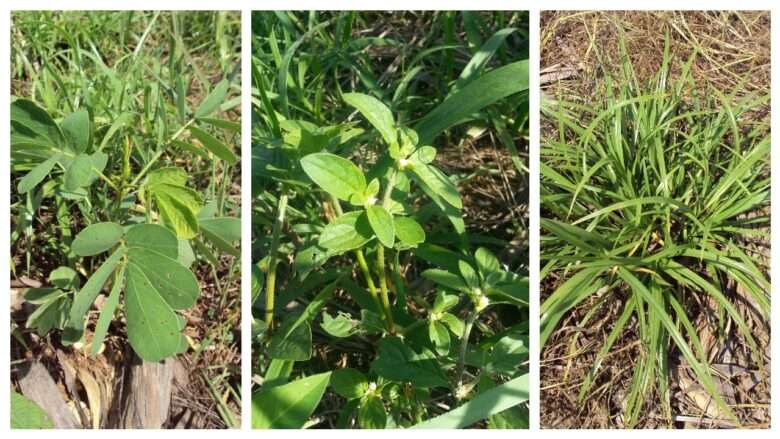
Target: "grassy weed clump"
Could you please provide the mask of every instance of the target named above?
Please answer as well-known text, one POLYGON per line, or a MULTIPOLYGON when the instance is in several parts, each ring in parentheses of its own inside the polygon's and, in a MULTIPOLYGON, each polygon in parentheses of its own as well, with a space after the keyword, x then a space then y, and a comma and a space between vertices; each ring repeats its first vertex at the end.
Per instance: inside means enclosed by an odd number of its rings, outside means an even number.
MULTIPOLYGON (((541 342, 543 350, 561 329, 560 324, 576 306, 584 309, 575 326, 587 328, 598 323, 613 302, 620 308, 584 379, 579 384, 579 403, 587 399, 604 383, 603 362, 619 347, 615 343, 627 334, 636 334, 640 351, 630 375, 630 385, 621 403, 625 426, 635 426, 647 413, 648 403, 659 402, 664 421, 672 426, 670 371, 678 367, 688 371, 707 397, 700 407, 704 416, 739 425, 734 409, 735 399, 722 394, 714 377, 712 344, 705 332, 721 342, 737 336, 752 366, 762 372, 768 361, 754 334, 754 321, 768 321, 770 311, 768 268, 757 259, 753 242, 768 235, 770 188, 769 165, 770 138, 768 121, 751 115, 770 99, 765 91, 747 92, 739 85, 727 94, 695 82, 690 74, 696 51, 679 68, 679 74, 672 79, 668 38, 662 62, 653 80, 645 83, 638 81, 621 38, 619 74, 612 77, 606 70, 596 99, 589 103, 574 102, 555 95, 542 102, 543 114, 556 131, 543 139, 541 152, 542 252, 542 283, 556 286, 541 305, 541 342)), ((578 333, 569 343, 571 353, 576 352, 578 333)))

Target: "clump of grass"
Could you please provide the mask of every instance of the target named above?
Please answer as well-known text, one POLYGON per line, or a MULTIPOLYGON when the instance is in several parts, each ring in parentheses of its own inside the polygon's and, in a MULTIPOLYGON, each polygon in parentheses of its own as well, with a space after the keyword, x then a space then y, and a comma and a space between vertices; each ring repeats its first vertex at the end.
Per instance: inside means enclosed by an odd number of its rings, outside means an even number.
POLYGON ((606 71, 598 97, 592 104, 579 104, 561 99, 543 101, 544 116, 558 128, 556 134, 543 139, 541 151, 542 253, 542 279, 564 279, 541 305, 541 344, 543 349, 563 318, 576 306, 585 306, 586 312, 577 325, 588 328, 611 299, 622 307, 579 390, 579 403, 588 398, 605 359, 615 348, 615 342, 633 326, 639 337, 640 353, 623 406, 625 425, 634 427, 647 411, 643 409, 650 398, 657 397, 668 425, 672 424, 670 360, 679 356, 711 399, 710 403, 721 418, 738 425, 740 421, 718 390, 710 368, 710 353, 705 350, 696 325, 702 323, 720 337, 739 335, 755 366, 762 369, 766 360, 739 301, 746 300, 758 320, 769 319, 769 284, 765 268, 752 257, 748 238, 766 235, 769 226, 768 207, 770 196, 769 157, 770 141, 768 121, 753 121, 745 116, 768 101, 768 94, 744 90, 748 75, 728 94, 699 86, 690 73, 697 56, 696 50, 680 67, 680 74, 672 80, 668 33, 661 67, 649 84, 638 81, 620 32, 620 74, 613 77, 606 71), (707 319, 698 319, 705 311, 702 303, 710 303, 715 312, 707 319), (738 283, 747 293, 741 298, 731 290, 738 283))

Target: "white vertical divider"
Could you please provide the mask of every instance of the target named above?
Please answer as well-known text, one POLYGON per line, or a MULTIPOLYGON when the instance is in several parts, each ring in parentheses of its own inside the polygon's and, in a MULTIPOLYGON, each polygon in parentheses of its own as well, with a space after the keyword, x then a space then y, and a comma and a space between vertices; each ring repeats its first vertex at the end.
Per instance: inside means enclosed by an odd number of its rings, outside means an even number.
POLYGON ((251 324, 252 319, 251 310, 251 194, 251 46, 251 9, 241 9, 241 88, 242 92, 241 107, 241 233, 241 344, 241 386, 241 430, 247 430, 251 428, 251 324))
POLYGON ((539 275, 540 264, 539 259, 539 165, 540 140, 539 105, 540 94, 539 89, 540 43, 540 9, 531 9, 529 16, 529 169, 529 310, 530 333, 529 338, 530 347, 529 352, 530 368, 529 387, 529 400, 530 430, 539 430, 540 408, 539 363, 540 357, 539 334, 539 310, 540 306, 539 275))

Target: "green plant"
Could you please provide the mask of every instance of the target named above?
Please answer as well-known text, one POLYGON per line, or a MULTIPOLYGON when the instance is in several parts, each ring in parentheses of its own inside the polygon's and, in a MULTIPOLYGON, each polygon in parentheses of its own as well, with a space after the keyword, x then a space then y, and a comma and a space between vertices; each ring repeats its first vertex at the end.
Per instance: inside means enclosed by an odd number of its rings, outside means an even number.
POLYGON ((54 428, 54 424, 48 415, 34 402, 20 394, 12 391, 11 394, 11 413, 10 417, 12 429, 49 429, 54 428))
MULTIPOLYGON (((368 289, 368 297, 352 292, 361 305, 361 321, 353 320, 349 314, 340 313, 334 318, 322 309, 344 277, 344 273, 333 272, 338 278, 319 293, 300 314, 289 315, 277 328, 273 325, 276 265, 280 231, 287 205, 285 192, 279 198, 265 283, 265 321, 261 324, 268 339, 267 355, 273 358, 270 368, 283 367, 277 363, 309 360, 312 355, 312 327, 321 313, 323 330, 336 339, 358 334, 385 334, 378 344, 378 355, 371 365, 372 381, 355 369, 339 369, 332 373, 331 384, 357 412, 359 425, 364 428, 383 428, 389 423, 384 402, 390 403, 399 423, 407 406, 419 421, 431 388, 452 389, 457 401, 467 399, 481 378, 466 375, 466 365, 477 365, 488 375, 516 374, 527 357, 527 325, 519 325, 499 334, 482 348, 494 354, 481 360, 466 357, 471 352, 470 335, 475 321, 490 305, 503 304, 525 309, 528 302, 528 279, 504 270, 489 250, 480 247, 474 254, 463 254, 435 246, 424 247, 426 233, 415 217, 412 184, 434 202, 450 220, 463 239, 463 223, 457 213, 461 206, 460 195, 450 179, 432 164, 437 149, 419 143, 417 133, 412 129, 396 126, 390 110, 376 99, 366 95, 351 93, 344 95, 345 102, 355 107, 375 128, 388 148, 366 174, 353 162, 330 152, 312 152, 316 145, 329 145, 333 140, 344 141, 344 132, 361 133, 347 126, 323 129, 308 123, 287 121, 281 125, 286 132, 283 152, 292 168, 285 172, 284 184, 301 187, 308 178, 323 190, 333 214, 318 234, 297 256, 296 265, 305 272, 343 254, 353 254, 368 289), (426 304, 421 297, 406 297, 404 276, 398 261, 407 250, 441 267, 425 270, 421 275, 439 286, 432 305, 426 304), (414 316, 404 303, 412 299, 425 310, 421 316, 414 316), (305 139, 318 137, 316 144, 307 144, 305 139), (402 398, 403 393, 412 391, 414 398, 402 398), (395 305, 389 297, 392 289, 396 294, 395 305), (351 209, 345 212, 341 202, 347 202, 351 209), (456 315, 466 313, 465 321, 456 315)), ((265 385, 253 399, 255 407, 274 406, 269 401, 280 397, 278 387, 265 385)), ((257 421, 255 427, 274 426, 266 421, 257 421)), ((515 398, 509 407, 525 402, 523 398, 515 398)), ((255 281, 259 290, 262 282, 258 277, 255 281)), ((257 418, 268 419, 267 413, 257 418)))
MULTIPOLYGON (((239 123, 216 114, 232 111, 238 102, 229 99, 232 88, 230 75, 214 84, 195 67, 187 67, 188 49, 180 29, 181 21, 198 17, 153 14, 135 51, 130 54, 99 53, 92 39, 119 20, 128 25, 133 19, 133 14, 97 14, 91 17, 94 27, 80 27, 61 44, 66 48, 54 56, 36 42, 30 52, 15 44, 15 66, 23 66, 20 75, 31 79, 30 98, 16 98, 11 104, 11 153, 17 226, 12 239, 25 245, 27 273, 32 273, 49 259, 59 266, 48 273, 49 287, 28 289, 24 298, 37 307, 25 324, 43 336, 58 329, 62 345, 85 344, 93 356, 99 353, 112 322, 125 322, 129 344, 142 359, 155 362, 187 349, 191 345, 182 333, 187 320, 177 312, 192 307, 202 292, 192 264, 197 260, 207 260, 214 275, 222 264, 221 254, 240 256, 234 244, 240 240, 240 220, 228 214, 237 210, 228 196, 232 167, 239 160, 231 145, 240 129, 239 123), (151 28, 167 19, 173 28, 166 63, 142 53, 151 28), (104 288, 108 293, 92 330, 89 311, 104 288), (202 93, 193 104, 188 101, 189 83, 197 83, 202 93), (36 70, 29 58, 44 59, 45 69, 36 70), (35 242, 45 242, 41 248, 32 248, 35 242), (92 43, 93 52, 81 48, 92 43)), ((16 15, 16 24, 41 38, 59 40, 62 36, 45 24, 56 19, 67 28, 78 15, 16 15), (44 26, 29 25, 41 17, 44 26)))
POLYGON ((471 133, 496 141, 488 147, 506 155, 506 167, 520 175, 526 169, 518 148, 527 134, 527 15, 523 13, 461 13, 285 12, 253 13, 253 122, 252 126, 253 264, 253 427, 258 428, 382 428, 424 426, 424 420, 451 427, 523 428, 527 426, 527 297, 526 258, 515 246, 526 228, 520 215, 502 225, 500 235, 486 231, 468 214, 473 195, 462 191, 474 177, 506 175, 492 163, 453 171, 471 133))
MULTIPOLYGON (((704 325, 721 339, 733 332, 743 340, 754 364, 760 369, 766 366, 761 349, 746 320, 770 318, 768 267, 757 261, 751 238, 765 236, 769 226, 768 207, 770 190, 769 161, 770 140, 768 123, 750 113, 768 102, 768 95, 746 92, 739 86, 727 95, 713 88, 698 88, 690 73, 698 53, 694 52, 673 75, 668 37, 662 65, 650 84, 639 83, 621 36, 619 74, 615 78, 606 70, 595 106, 571 101, 561 96, 543 101, 543 113, 556 132, 543 138, 541 153, 542 249, 542 282, 556 286, 541 305, 541 347, 553 339, 562 319, 578 306, 583 311, 576 325, 583 328, 595 322, 609 303, 618 303, 620 309, 584 381, 579 386, 579 403, 591 395, 604 363, 620 337, 636 330, 640 348, 623 411, 626 426, 635 426, 646 414, 648 400, 659 401, 668 424, 672 423, 669 374, 675 357, 691 370, 721 417, 738 424, 738 418, 719 391, 696 325, 704 325), (737 304, 746 299, 756 307, 746 315, 737 304), (744 289, 743 298, 734 291, 734 284, 744 289)), ((568 344, 573 355, 578 334, 568 344)))

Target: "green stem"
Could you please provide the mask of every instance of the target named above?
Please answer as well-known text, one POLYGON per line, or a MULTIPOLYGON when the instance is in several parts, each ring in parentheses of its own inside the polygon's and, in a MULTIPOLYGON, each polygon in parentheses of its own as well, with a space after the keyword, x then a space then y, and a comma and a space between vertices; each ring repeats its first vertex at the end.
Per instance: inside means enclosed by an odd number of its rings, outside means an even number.
MULTIPOLYGON (((379 276, 380 291, 382 303, 386 314, 388 329, 391 334, 395 333, 393 318, 389 299, 385 266, 385 247, 380 243, 377 244, 377 269, 379 276)), ((382 207, 388 209, 391 198, 390 198, 395 182, 397 174, 397 168, 393 167, 384 194, 382 202, 382 207)))
POLYGON ((274 309, 274 299, 276 275, 276 270, 278 262, 277 252, 279 247, 280 235, 288 200, 287 195, 283 194, 279 199, 277 211, 277 216, 273 228, 267 277, 266 278, 266 290, 265 317, 267 329, 270 332, 272 328, 274 309))
POLYGON ((392 311, 390 305, 386 278, 384 258, 384 246, 380 243, 378 243, 377 252, 377 270, 379 274, 379 279, 381 299, 386 316, 386 321, 388 326, 388 330, 391 334, 395 333, 394 323, 392 315, 392 311))
MULTIPOLYGON (((371 274, 369 266, 362 250, 359 248, 355 250, 355 254, 362 273, 366 281, 367 286, 377 308, 381 314, 387 314, 379 298, 378 293, 371 274)), ((331 196, 331 201, 335 212, 337 216, 343 215, 343 211, 339 202, 336 197, 331 196)), ((392 329, 387 318, 385 320, 388 331, 392 329)))
MULTIPOLYGON (((382 313, 384 313, 383 306, 379 299, 378 293, 369 269, 367 261, 361 249, 356 249, 355 252, 357 259, 363 275, 366 280, 367 285, 370 293, 378 309, 382 313)), ((390 329, 388 325, 388 330, 390 329)))
POLYGON ((470 334, 474 324, 478 316, 478 310, 474 309, 467 318, 465 325, 460 347, 456 371, 456 376, 458 377, 457 386, 460 387, 463 382, 463 376, 465 372, 465 363, 470 334))

